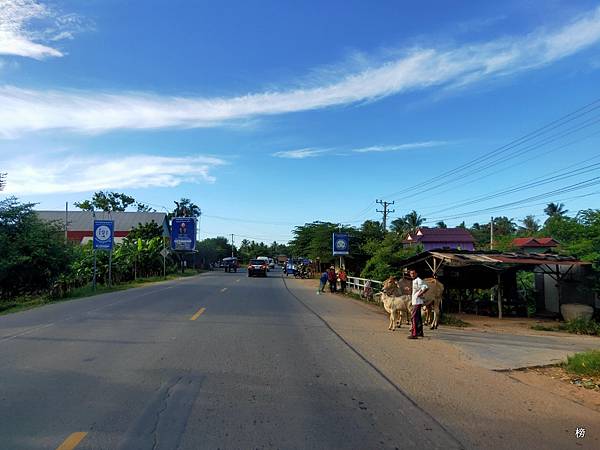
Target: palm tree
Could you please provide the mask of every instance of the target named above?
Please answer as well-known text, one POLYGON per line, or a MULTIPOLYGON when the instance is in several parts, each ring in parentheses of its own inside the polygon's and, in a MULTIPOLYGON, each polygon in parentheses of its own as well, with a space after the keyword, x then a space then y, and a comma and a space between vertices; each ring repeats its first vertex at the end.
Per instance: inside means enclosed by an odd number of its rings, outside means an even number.
POLYGON ((436 224, 436 228, 446 229, 447 227, 447 226, 444 221, 438 221, 436 224))
POLYGON ((550 217, 559 216, 563 216, 569 211, 565 209, 564 208, 564 204, 562 203, 556 203, 550 202, 544 210, 544 213, 548 215, 550 217))
POLYGON ((390 227, 391 230, 401 235, 403 235, 408 232, 408 228, 404 218, 396 218, 391 222, 390 227))
POLYGON ((414 209, 408 214, 404 216, 404 220, 407 226, 409 232, 414 232, 424 223, 426 219, 421 217, 414 209))
POLYGON ((521 221, 523 225, 519 230, 527 234, 532 234, 537 232, 540 228, 539 222, 534 218, 536 217, 532 215, 528 215, 521 221))
POLYGON ((499 217, 495 217, 493 221, 494 227, 494 232, 499 235, 509 235, 514 233, 516 226, 513 220, 505 216, 501 216, 499 217))

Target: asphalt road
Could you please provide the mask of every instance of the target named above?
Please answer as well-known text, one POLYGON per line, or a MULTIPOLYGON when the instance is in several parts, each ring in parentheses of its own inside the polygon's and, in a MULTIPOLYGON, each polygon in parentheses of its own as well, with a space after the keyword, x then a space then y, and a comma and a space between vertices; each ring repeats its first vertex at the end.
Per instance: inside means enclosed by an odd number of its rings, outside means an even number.
POLYGON ((314 448, 341 449, 418 448, 462 448, 461 443, 370 362, 368 357, 344 341, 310 306, 288 290, 279 272, 271 272, 268 278, 248 278, 244 272, 232 273, 213 272, 196 277, 52 305, 0 318, 0 449, 185 449, 314 448))

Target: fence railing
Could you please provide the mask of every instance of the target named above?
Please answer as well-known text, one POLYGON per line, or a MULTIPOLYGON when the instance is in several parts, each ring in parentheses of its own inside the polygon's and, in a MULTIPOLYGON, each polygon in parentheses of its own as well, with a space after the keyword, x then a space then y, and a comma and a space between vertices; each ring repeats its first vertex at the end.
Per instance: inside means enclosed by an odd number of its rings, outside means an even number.
MULTIPOLYGON (((380 292, 383 285, 383 282, 358 277, 348 276, 347 287, 351 289, 356 293, 360 294, 361 296, 364 294, 365 286, 369 280, 370 281, 373 295, 380 292)), ((375 296, 375 300, 379 298, 379 296, 375 296)))

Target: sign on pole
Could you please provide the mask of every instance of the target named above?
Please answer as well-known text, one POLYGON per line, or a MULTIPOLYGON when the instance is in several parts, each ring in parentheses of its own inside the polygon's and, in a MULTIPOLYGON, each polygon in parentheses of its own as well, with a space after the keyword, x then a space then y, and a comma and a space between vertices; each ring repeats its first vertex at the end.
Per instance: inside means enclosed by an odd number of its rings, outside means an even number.
POLYGON ((114 228, 114 220, 94 220, 93 244, 93 248, 95 249, 112 250, 113 246, 114 228))
POLYGON ((332 241, 333 245, 333 255, 349 255, 349 235, 346 233, 333 233, 333 237, 332 241))
POLYGON ((196 219, 189 217, 178 217, 172 219, 171 234, 171 249, 177 251, 194 251, 196 243, 196 219))

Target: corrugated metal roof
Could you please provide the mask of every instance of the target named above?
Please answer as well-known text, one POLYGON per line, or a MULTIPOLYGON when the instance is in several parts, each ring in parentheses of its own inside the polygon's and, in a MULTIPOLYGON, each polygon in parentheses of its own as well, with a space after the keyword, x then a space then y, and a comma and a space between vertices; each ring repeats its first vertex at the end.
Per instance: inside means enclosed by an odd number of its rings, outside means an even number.
POLYGON ((426 251, 402 261, 401 266, 407 266, 426 259, 431 256, 444 260, 448 264, 454 266, 483 265, 496 265, 500 266, 509 264, 514 265, 586 265, 590 264, 573 257, 544 253, 499 252, 467 251, 443 250, 438 250, 434 251, 426 251))
POLYGON ((517 238, 513 239, 512 244, 518 247, 553 247, 558 245, 558 243, 555 239, 551 238, 535 238, 527 237, 525 238, 517 238))
MULTIPOLYGON (((95 218, 99 220, 114 220, 115 224, 115 231, 129 231, 140 224, 149 223, 153 221, 161 226, 166 219, 166 213, 158 212, 109 212, 96 211, 95 218)), ((93 223, 94 217, 92 212, 86 211, 70 211, 68 214, 68 227, 69 231, 93 231, 93 223)), ((65 221, 65 211, 35 211, 40 219, 44 221, 54 221, 64 225, 65 221)))

